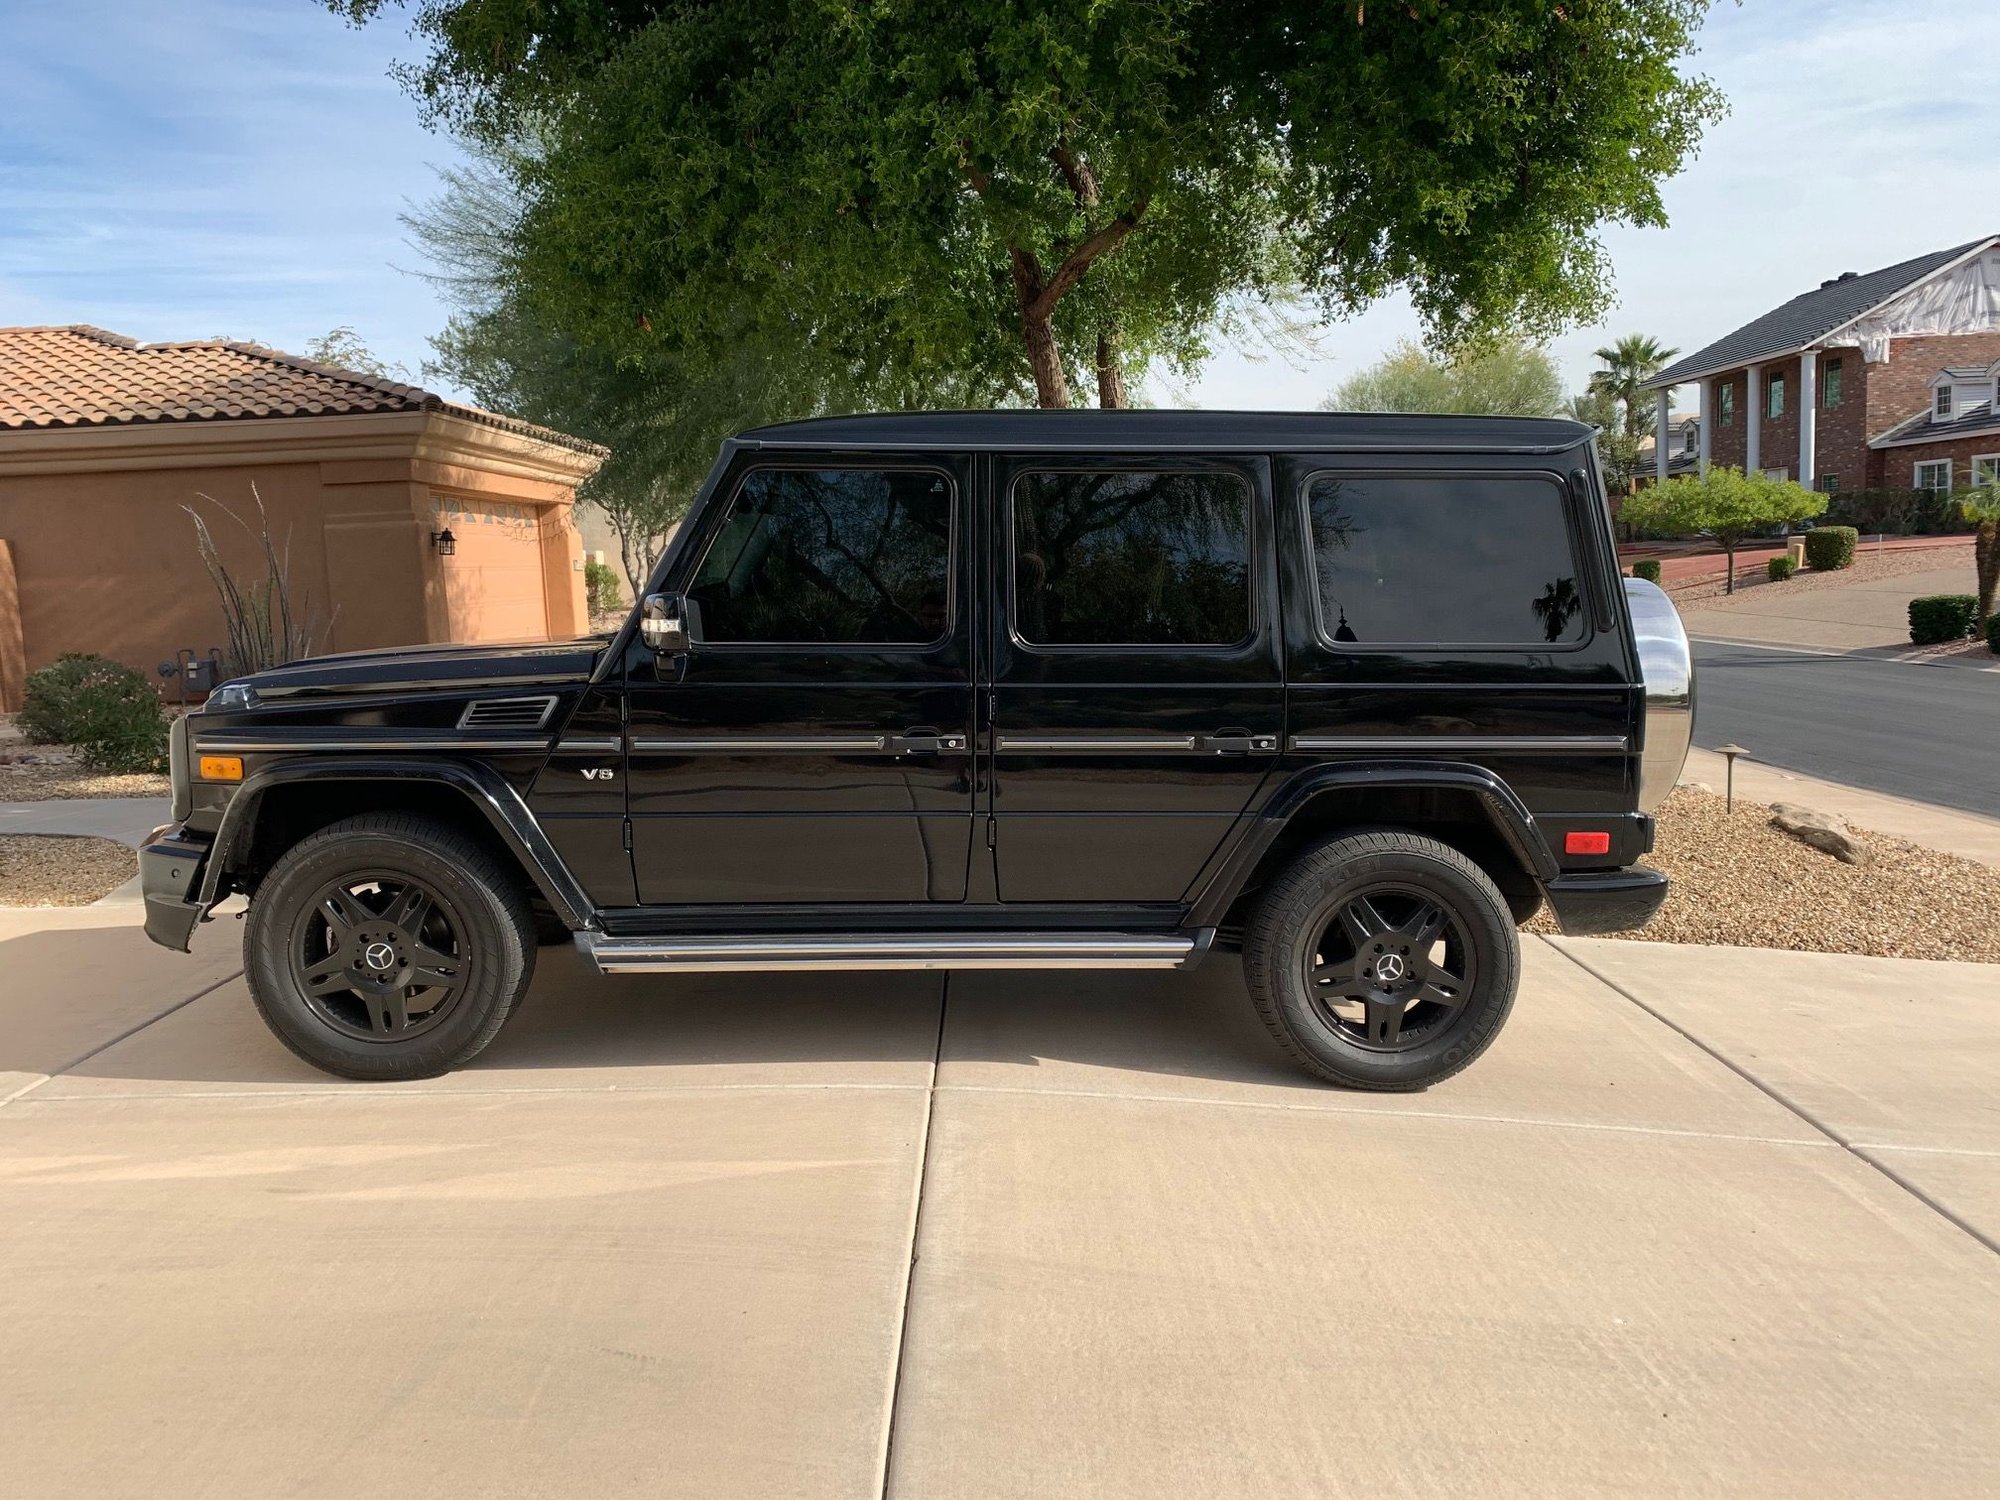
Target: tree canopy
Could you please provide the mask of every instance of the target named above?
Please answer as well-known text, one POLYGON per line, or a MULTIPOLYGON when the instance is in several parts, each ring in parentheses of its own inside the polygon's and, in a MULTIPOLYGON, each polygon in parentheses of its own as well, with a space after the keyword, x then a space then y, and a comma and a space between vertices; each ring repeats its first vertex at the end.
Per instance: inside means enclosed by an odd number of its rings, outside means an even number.
POLYGON ((1725 466, 1712 466, 1705 475, 1675 477, 1662 484, 1644 486, 1622 504, 1618 518, 1641 530, 1664 535, 1691 535, 1705 531, 1724 547, 1727 561, 1729 591, 1734 591, 1734 552, 1739 544, 1762 530, 1818 516, 1828 507, 1829 496, 1790 481, 1725 466))
MULTIPOLYGON (((1044 405, 1067 405, 1077 383, 1095 381, 1100 403, 1124 403, 1128 376, 1156 359, 1191 367, 1232 307, 1296 287, 1336 317, 1404 287, 1439 346, 1454 349, 1508 327, 1539 337, 1604 310, 1610 290, 1599 225, 1664 223, 1658 184, 1677 170, 1721 105, 1711 85, 1678 72, 1709 0, 1421 0, 1334 9, 1290 0, 896 1, 865 7, 834 0, 660 6, 650 0, 407 0, 429 55, 404 75, 438 123, 492 143, 538 142, 514 160, 525 208, 516 232, 519 297, 537 320, 613 357, 665 352, 700 363, 742 343, 785 350, 790 371, 872 399, 945 385, 1030 392, 1044 405)), ((386 0, 325 0, 359 21, 381 12, 386 0)))
POLYGON ((1547 351, 1514 337, 1455 359, 1436 358, 1408 340, 1399 341, 1382 359, 1342 383, 1322 405, 1327 410, 1553 416, 1567 412, 1560 371, 1547 351))

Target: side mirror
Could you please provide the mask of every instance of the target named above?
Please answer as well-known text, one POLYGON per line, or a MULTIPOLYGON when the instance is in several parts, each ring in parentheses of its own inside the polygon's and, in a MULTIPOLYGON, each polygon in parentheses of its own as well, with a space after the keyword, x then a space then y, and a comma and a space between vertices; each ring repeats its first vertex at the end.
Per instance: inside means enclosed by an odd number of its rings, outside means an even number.
POLYGON ((645 597, 641 605, 640 636, 648 648, 661 655, 675 655, 687 652, 691 641, 686 602, 677 594, 652 594, 645 597))

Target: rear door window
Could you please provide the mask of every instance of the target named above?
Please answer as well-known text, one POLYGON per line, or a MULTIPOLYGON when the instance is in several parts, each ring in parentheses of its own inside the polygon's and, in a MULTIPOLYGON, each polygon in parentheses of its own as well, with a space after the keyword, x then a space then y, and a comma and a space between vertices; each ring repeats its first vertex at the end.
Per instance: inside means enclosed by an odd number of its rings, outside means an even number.
POLYGON ((1251 634, 1250 545, 1251 487, 1243 475, 1212 471, 1103 470, 1033 470, 1019 476, 1012 490, 1014 630, 1023 642, 1036 646, 1234 646, 1251 634))
POLYGON ((1563 489, 1550 479, 1535 476, 1321 475, 1306 482, 1320 635, 1341 649, 1443 645, 1546 649, 1580 644, 1590 630, 1563 489))

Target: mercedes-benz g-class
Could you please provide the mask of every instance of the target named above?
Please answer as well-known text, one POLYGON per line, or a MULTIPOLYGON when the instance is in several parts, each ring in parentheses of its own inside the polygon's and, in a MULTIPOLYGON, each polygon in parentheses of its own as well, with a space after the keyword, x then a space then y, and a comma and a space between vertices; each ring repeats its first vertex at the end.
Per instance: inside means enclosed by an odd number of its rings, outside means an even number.
POLYGON ((174 949, 232 892, 249 898, 244 938, 249 991, 278 1038, 317 1067, 364 1080, 429 1076, 468 1061, 493 1039, 528 986, 539 940, 567 935, 610 976, 722 970, 1189 968, 1218 946, 1240 947, 1250 1000, 1288 1054, 1323 1078, 1362 1089, 1416 1088, 1460 1070, 1492 1041, 1515 999, 1519 925, 1546 904, 1566 931, 1593 933, 1643 925, 1664 898, 1665 877, 1639 864, 1690 739, 1693 699, 1688 643, 1663 593, 1620 574, 1589 428, 1563 420, 1250 413, 1009 411, 837 417, 756 429, 728 443, 624 626, 578 642, 396 649, 308 660, 227 683, 173 733, 173 820, 141 850, 149 934, 174 949))

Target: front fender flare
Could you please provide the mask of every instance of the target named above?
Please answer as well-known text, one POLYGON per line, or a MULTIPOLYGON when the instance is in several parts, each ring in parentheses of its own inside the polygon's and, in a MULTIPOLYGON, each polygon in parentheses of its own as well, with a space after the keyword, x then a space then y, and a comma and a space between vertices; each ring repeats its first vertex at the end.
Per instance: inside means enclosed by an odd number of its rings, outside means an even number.
POLYGON ((204 916, 221 898, 221 880, 232 855, 252 838, 264 793, 276 786, 297 782, 412 781, 436 783, 462 793, 491 826, 560 918, 575 930, 595 924, 595 906, 564 864, 516 789, 486 766, 459 760, 301 755, 262 768, 246 779, 225 810, 202 875, 198 899, 204 916))
POLYGON ((1419 788, 1462 791, 1472 794, 1499 838, 1525 871, 1544 889, 1560 868, 1536 827, 1534 816, 1509 785, 1491 770, 1473 763, 1433 760, 1368 760, 1318 764, 1300 769, 1279 784, 1235 846, 1202 886, 1185 921, 1189 927, 1210 926, 1220 922, 1289 822, 1317 796, 1330 791, 1419 788))

